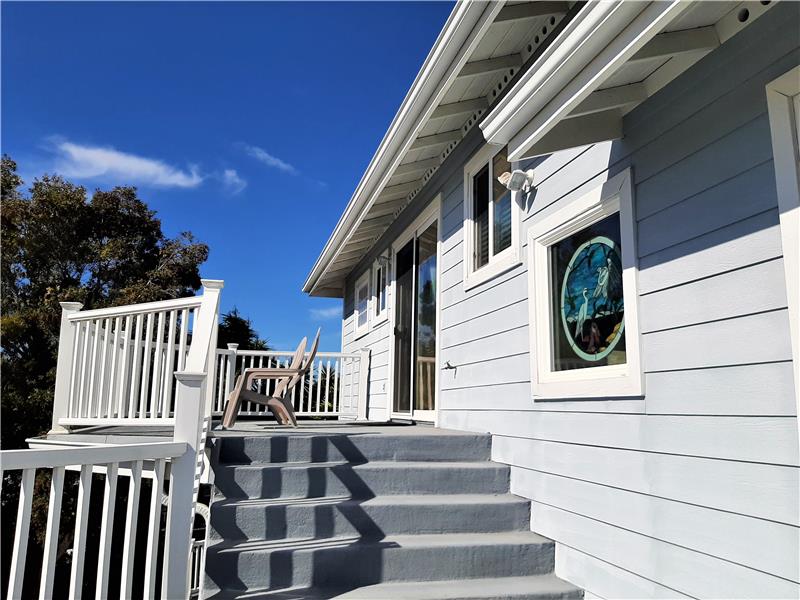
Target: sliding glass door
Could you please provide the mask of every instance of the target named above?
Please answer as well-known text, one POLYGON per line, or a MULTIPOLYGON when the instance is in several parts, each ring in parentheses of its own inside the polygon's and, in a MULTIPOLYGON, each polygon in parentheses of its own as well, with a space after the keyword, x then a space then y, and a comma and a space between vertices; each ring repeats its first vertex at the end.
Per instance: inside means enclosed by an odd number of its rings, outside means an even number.
POLYGON ((411 232, 410 237, 404 237, 404 242, 395 249, 395 272, 394 355, 393 413, 399 416, 407 416, 421 420, 434 421, 437 379, 436 356, 438 273, 437 264, 438 232, 438 220, 433 216, 411 232))

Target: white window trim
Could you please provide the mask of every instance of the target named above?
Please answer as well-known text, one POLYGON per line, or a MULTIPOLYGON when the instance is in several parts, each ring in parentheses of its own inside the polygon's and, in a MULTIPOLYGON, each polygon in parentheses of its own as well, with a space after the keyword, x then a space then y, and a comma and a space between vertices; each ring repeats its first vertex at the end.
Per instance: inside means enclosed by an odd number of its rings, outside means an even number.
POLYGON ((640 339, 638 317, 636 223, 634 214, 631 170, 627 169, 583 196, 561 207, 555 212, 532 226, 528 232, 529 299, 532 393, 535 400, 590 398, 603 398, 644 396, 644 380, 640 359, 640 339), (554 372, 551 367, 552 344, 549 246, 617 212, 620 217, 620 230, 622 246, 623 290, 625 302, 626 364, 602 366, 554 372))
MULTIPOLYGON (((497 276, 521 264, 520 251, 520 212, 518 192, 512 192, 511 197, 511 215, 512 239, 510 247, 495 255, 491 256, 488 263, 478 269, 474 269, 474 231, 473 208, 473 177, 488 163, 491 172, 491 160, 504 148, 493 145, 487 145, 477 153, 464 167, 464 219, 463 238, 464 258, 463 262, 464 276, 464 289, 468 290, 497 276)), ((489 228, 489 247, 492 251, 493 224, 490 217, 489 228)), ((490 172, 490 208, 493 203, 491 195, 491 180, 495 175, 490 172)))
POLYGON ((356 280, 354 290, 353 324, 354 330, 354 338, 357 339, 368 333, 370 328, 371 316, 372 299, 370 281, 371 283, 371 269, 368 269, 356 280), (365 283, 367 287, 367 322, 361 327, 358 326, 358 291, 365 283))
POLYGON ((389 311, 389 291, 390 287, 389 270, 389 259, 385 257, 380 257, 373 263, 372 274, 372 294, 371 296, 373 304, 371 312, 372 326, 373 329, 387 320, 389 311), (379 294, 380 290, 377 276, 379 268, 383 270, 384 280, 384 284, 383 291, 386 297, 384 309, 378 312, 376 308, 380 306, 380 301, 379 294))
POLYGON ((795 401, 800 414, 800 343, 800 168, 798 151, 800 134, 800 65, 766 85, 766 92, 772 141, 783 258, 786 284, 788 312, 795 379, 795 401))

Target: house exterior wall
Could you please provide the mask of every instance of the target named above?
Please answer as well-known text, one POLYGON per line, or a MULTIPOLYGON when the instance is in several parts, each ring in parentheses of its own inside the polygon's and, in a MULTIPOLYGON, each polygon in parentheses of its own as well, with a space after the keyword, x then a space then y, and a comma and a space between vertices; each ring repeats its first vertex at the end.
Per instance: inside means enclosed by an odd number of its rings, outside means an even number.
MULTIPOLYGON (((520 219, 523 264, 466 292, 463 285, 463 172, 451 167, 419 201, 442 192, 441 321, 441 362, 450 361, 458 369, 440 372, 439 426, 493 433, 493 459, 512 465, 512 491, 533 501, 531 528, 557 541, 557 573, 599 597, 797 597, 799 579, 798 442, 786 295, 765 85, 800 62, 800 22, 796 5, 786 2, 774 8, 625 117, 623 140, 566 150, 533 162, 539 184, 533 202, 520 219), (638 240, 638 297, 645 398, 534 402, 531 395, 526 231, 531 225, 629 166, 633 171, 638 240)), ((370 418, 388 416, 389 323, 353 341, 352 282, 348 280, 342 349, 371 348, 370 418)))

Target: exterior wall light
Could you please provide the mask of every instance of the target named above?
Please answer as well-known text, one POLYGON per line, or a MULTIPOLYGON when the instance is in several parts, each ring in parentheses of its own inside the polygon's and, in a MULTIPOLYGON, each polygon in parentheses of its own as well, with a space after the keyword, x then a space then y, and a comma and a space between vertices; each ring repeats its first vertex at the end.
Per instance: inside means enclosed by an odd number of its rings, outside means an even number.
POLYGON ((527 171, 518 170, 514 170, 511 172, 504 172, 496 179, 509 190, 513 192, 519 192, 528 193, 533 186, 534 176, 534 172, 532 169, 527 171))

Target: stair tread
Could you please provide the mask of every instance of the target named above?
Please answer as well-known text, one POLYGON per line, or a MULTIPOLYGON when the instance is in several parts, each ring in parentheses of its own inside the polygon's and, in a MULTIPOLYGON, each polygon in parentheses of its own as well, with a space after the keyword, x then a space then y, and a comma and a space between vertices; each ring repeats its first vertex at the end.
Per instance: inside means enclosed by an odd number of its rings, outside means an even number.
POLYGON ((319 468, 331 468, 348 466, 354 469, 367 468, 418 468, 422 469, 431 468, 507 468, 506 465, 489 461, 420 461, 392 460, 390 461, 370 461, 358 462, 340 461, 314 462, 306 461, 302 462, 264 463, 225 463, 218 465, 217 469, 234 470, 298 469, 319 468))
POLYGON ((257 507, 288 506, 355 505, 368 506, 419 505, 442 504, 454 505, 485 504, 499 505, 514 504, 526 504, 530 501, 510 493, 502 494, 421 494, 399 495, 380 495, 367 499, 360 499, 349 496, 302 497, 292 498, 281 497, 277 498, 221 498, 215 501, 211 508, 226 507, 257 507))
POLYGON ((377 540, 365 540, 358 536, 340 536, 325 538, 287 538, 276 540, 221 540, 209 546, 210 550, 217 552, 265 551, 286 550, 298 551, 348 547, 356 544, 386 547, 414 548, 425 547, 492 546, 508 544, 531 544, 544 545, 553 543, 552 541, 531 531, 506 531, 504 532, 412 534, 390 535, 377 540))
POLYGON ((333 598, 373 600, 384 599, 433 600, 451 600, 467 598, 536 598, 537 596, 549 598, 568 597, 577 598, 582 595, 577 587, 551 574, 526 576, 432 581, 389 582, 369 585, 350 590, 302 587, 274 590, 226 591, 211 597, 215 599, 257 600, 261 599, 290 600, 305 598, 309 600, 319 600, 333 598))

